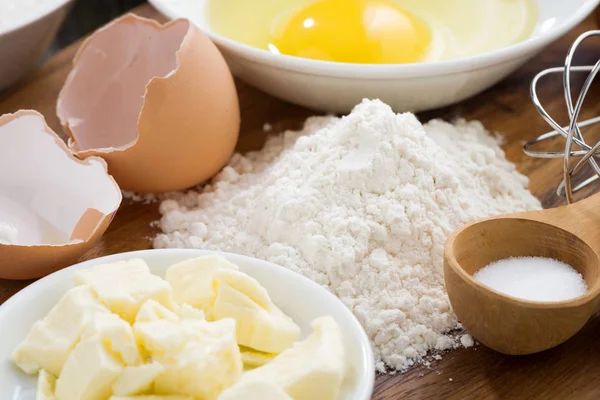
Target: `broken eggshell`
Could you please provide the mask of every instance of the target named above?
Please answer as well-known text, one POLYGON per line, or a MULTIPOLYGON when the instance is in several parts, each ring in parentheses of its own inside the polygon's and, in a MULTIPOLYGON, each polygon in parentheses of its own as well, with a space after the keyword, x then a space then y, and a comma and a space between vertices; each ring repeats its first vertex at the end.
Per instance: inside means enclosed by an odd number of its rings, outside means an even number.
POLYGON ((74 263, 102 236, 119 206, 122 198, 121 191, 107 171, 106 161, 95 156, 82 161, 73 156, 65 144, 46 123, 43 116, 36 111, 23 110, 0 117, 0 230, 0 279, 27 279, 38 278, 74 263))
POLYGON ((240 124, 239 104, 233 78, 222 55, 208 37, 187 20, 181 19, 162 25, 155 21, 128 14, 99 29, 83 43, 74 60, 74 67, 60 93, 57 105, 57 114, 65 130, 71 138, 68 145, 81 159, 91 155, 100 156, 107 161, 110 173, 122 189, 139 192, 164 192, 182 190, 204 182, 213 176, 228 162, 237 142, 240 124))

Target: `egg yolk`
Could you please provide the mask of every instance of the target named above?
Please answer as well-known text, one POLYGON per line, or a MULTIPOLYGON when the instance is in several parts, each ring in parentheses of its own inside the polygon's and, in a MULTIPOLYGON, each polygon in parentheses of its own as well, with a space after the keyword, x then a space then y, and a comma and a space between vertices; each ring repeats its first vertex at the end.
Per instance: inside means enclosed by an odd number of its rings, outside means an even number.
POLYGON ((296 11, 275 28, 269 48, 273 52, 306 58, 338 62, 380 64, 417 62, 422 60, 428 50, 431 40, 431 31, 426 23, 389 0, 318 0, 296 11))

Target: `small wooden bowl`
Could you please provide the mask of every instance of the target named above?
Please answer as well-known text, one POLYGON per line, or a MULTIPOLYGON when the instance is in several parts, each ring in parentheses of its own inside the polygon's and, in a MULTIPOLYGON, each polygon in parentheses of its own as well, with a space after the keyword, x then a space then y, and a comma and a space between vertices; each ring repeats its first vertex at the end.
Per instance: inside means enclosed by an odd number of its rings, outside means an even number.
POLYGON ((445 251, 445 284, 452 306, 459 319, 469 333, 480 342, 501 353, 515 355, 529 354, 549 349, 566 341, 580 330, 594 312, 600 300, 600 258, 597 252, 600 248, 600 215, 597 211, 600 197, 595 196, 586 201, 565 207, 549 210, 511 215, 489 219, 467 225, 449 237, 445 251), (586 294, 573 300, 556 302, 537 302, 524 300, 503 294, 487 287, 475 280, 471 275, 491 262, 510 257, 535 256, 554 258, 566 262, 582 273, 588 287, 586 294))

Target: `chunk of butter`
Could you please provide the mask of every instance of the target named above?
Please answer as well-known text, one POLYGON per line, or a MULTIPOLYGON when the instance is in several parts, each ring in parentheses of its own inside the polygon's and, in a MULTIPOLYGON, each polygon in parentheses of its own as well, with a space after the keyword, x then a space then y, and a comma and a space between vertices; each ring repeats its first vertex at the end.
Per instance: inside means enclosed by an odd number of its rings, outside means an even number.
POLYGON ((280 387, 288 395, 295 400, 337 400, 346 369, 346 359, 340 327, 332 317, 321 317, 312 322, 314 332, 306 339, 296 343, 273 359, 270 363, 245 373, 237 383, 223 393, 219 399, 230 399, 230 394, 243 393, 243 389, 250 382, 263 382, 280 387))
POLYGON ((141 308, 133 328, 136 339, 153 360, 163 365, 165 370, 154 380, 154 391, 159 394, 177 394, 190 396, 202 399, 214 399, 225 388, 233 384, 241 375, 243 368, 240 354, 235 335, 235 320, 227 319, 214 322, 203 320, 203 312, 185 304, 180 310, 180 315, 175 314, 153 300, 148 300, 141 308))
POLYGON ((117 315, 109 312, 104 313, 96 313, 84 329, 81 336, 82 341, 95 335, 99 335, 111 352, 119 356, 126 365, 137 365, 142 363, 142 358, 131 326, 117 315))
POLYGON ((241 358, 235 335, 235 321, 231 319, 226 319, 214 322, 192 319, 183 319, 177 322, 167 320, 146 322, 136 322, 134 329, 136 335, 154 360, 160 363, 165 367, 165 371, 158 376, 154 383, 154 391, 158 394, 177 394, 190 396, 201 399, 215 399, 222 390, 230 386, 240 378, 243 368, 241 358))
POLYGON ((152 299, 149 299, 141 306, 137 315, 136 314, 135 322, 146 322, 166 320, 175 322, 179 321, 179 317, 176 313, 165 307, 161 304, 152 299))
POLYGON ((101 302, 107 306, 111 311, 119 315, 129 323, 133 323, 140 308, 148 299, 152 299, 169 308, 173 308, 172 293, 171 287, 168 282, 155 275, 151 274, 148 267, 142 259, 132 259, 132 260, 100 265, 76 272, 74 277, 75 285, 89 284, 98 296, 101 302))
POLYGON ((67 360, 61 373, 56 382, 56 397, 61 400, 105 400, 111 396, 113 384, 123 372, 124 366, 119 359, 106 348, 101 337, 95 336, 79 343, 72 352, 67 360))
POLYGON ((40 370, 38 377, 36 395, 36 400, 57 400, 54 394, 55 390, 56 378, 52 375, 44 370, 40 370))
POLYGON ((188 304, 183 304, 180 309, 179 315, 181 319, 205 320, 205 312, 192 306, 188 304))
POLYGON ((101 304, 89 285, 84 285, 69 290, 42 320, 35 322, 28 334, 11 355, 13 360, 25 373, 33 374, 43 369, 55 376, 59 376, 66 360, 80 338, 85 328, 93 319, 94 314, 101 313, 109 313, 108 309, 101 304))
POLYGON ((171 312, 153 300, 150 300, 143 305, 133 326, 134 333, 137 342, 150 356, 161 355, 167 353, 179 351, 191 337, 197 336, 200 333, 189 329, 183 329, 179 316, 171 312))
POLYGON ((164 367, 160 363, 154 362, 153 363, 136 366, 127 366, 113 385, 113 394, 120 396, 127 396, 143 394, 151 390, 155 379, 164 371, 164 367))
POLYGON ((246 366, 254 368, 266 364, 271 361, 275 358, 277 354, 268 353, 260 352, 240 345, 240 351, 243 364, 246 366))
POLYGON ((167 270, 165 278, 169 282, 173 289, 173 297, 176 302, 180 304, 187 303, 197 308, 202 310, 209 316, 216 294, 213 282, 214 275, 222 269, 233 270, 238 270, 237 266, 231 263, 222 257, 213 255, 209 255, 187 260, 176 264, 172 266, 167 270))
POLYGON ((225 391, 218 397, 218 400, 296 400, 291 397, 280 387, 273 383, 262 381, 245 381, 225 391))
POLYGON ((154 300, 150 299, 141 307, 136 319, 134 326, 134 330, 138 343, 151 353, 162 353, 179 350, 190 337, 195 337, 200 333, 188 324, 181 325, 181 321, 189 320, 196 321, 205 321, 203 312, 185 303, 180 309, 179 315, 171 311, 154 300))
MULTIPOLYGON (((109 400, 196 400, 192 397, 187 396, 171 395, 143 395, 141 396, 111 396, 109 400)), ((268 399, 263 399, 266 400, 268 399)))
POLYGON ((234 270, 223 270, 214 275, 217 282, 217 296, 215 300, 212 315, 214 319, 232 318, 236 320, 237 339, 240 345, 252 348, 267 353, 278 353, 290 347, 300 336, 300 328, 294 321, 283 313, 271 300, 265 288, 261 286, 259 282, 245 274, 234 270))

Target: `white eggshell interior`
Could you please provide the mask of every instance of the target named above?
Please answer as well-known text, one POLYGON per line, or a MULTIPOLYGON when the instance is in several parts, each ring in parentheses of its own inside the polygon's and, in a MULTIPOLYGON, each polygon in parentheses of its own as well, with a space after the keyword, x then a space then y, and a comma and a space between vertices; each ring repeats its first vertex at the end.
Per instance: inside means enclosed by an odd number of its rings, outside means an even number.
POLYGON ((146 92, 146 85, 155 77, 166 77, 177 68, 177 53, 189 28, 189 22, 180 20, 163 29, 152 23, 145 21, 136 21, 125 17, 95 34, 81 52, 60 96, 57 109, 61 123, 68 125, 74 138, 74 150, 77 151, 127 148, 138 140, 137 124, 146 92))
POLYGON ((46 125, 42 116, 33 114, 23 114, 0 126, 0 242, 23 245, 37 245, 44 244, 55 245, 69 243, 74 229, 87 209, 94 208, 106 215, 117 209, 121 199, 120 191, 105 169, 105 165, 100 159, 94 158, 81 161, 68 154, 66 148, 46 125))

